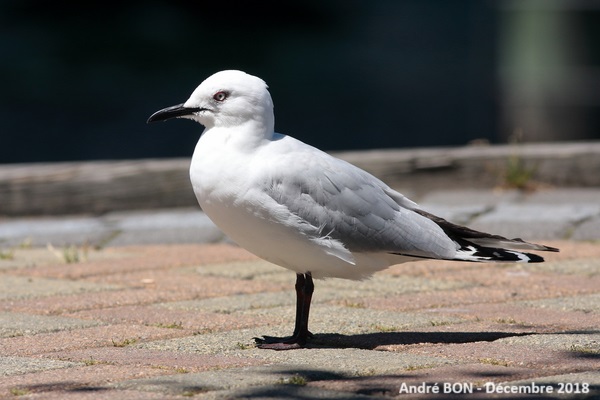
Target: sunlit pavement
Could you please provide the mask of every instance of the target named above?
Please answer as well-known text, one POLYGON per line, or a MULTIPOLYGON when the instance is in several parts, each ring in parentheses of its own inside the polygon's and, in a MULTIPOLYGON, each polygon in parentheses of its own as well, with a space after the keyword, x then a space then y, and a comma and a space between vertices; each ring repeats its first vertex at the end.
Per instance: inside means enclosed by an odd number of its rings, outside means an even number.
POLYGON ((294 328, 294 273, 260 260, 232 244, 195 208, 106 214, 101 217, 25 218, 4 219, 0 229, 0 397, 57 399, 241 398, 365 398, 369 397, 436 398, 472 391, 471 398, 527 396, 531 392, 557 398, 586 397, 600 389, 600 191, 589 189, 550 189, 525 195, 514 191, 475 191, 433 192, 418 200, 427 209, 449 219, 478 228, 559 247, 561 253, 545 253, 546 264, 484 264, 425 261, 392 267, 363 282, 337 280, 317 281, 310 327, 315 336, 306 349, 281 352, 255 349, 253 338, 263 335, 287 335, 294 328))

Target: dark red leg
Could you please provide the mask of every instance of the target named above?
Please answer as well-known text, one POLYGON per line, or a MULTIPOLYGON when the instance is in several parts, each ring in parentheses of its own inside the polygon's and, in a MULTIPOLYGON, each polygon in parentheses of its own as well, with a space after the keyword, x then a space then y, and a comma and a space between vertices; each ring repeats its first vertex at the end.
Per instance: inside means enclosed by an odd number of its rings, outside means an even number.
POLYGON ((304 274, 297 274, 297 277, 295 286, 297 298, 296 309, 296 318, 294 331, 291 337, 281 338, 265 336, 262 338, 255 338, 259 348, 265 349, 282 350, 296 349, 303 347, 306 343, 308 338, 313 336, 308 330, 308 323, 311 299, 314 291, 314 284, 310 273, 304 274))

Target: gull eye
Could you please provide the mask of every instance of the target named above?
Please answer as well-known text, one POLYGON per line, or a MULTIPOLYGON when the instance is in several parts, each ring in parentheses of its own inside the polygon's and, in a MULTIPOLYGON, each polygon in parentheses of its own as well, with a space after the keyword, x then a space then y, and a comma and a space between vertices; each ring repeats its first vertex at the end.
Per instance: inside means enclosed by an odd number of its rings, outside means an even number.
POLYGON ((215 101, 222 102, 228 98, 229 93, 225 91, 219 91, 213 95, 213 98, 215 101))

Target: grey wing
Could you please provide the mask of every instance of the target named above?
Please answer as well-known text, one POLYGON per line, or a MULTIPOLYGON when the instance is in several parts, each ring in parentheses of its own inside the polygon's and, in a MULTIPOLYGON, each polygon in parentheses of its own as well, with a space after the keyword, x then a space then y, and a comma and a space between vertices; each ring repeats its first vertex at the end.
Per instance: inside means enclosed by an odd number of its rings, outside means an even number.
POLYGON ((273 172, 266 193, 278 203, 284 206, 304 224, 309 227, 306 232, 316 238, 325 238, 339 241, 344 247, 352 252, 384 252, 422 257, 451 258, 456 250, 456 244, 431 220, 413 211, 417 205, 370 174, 344 161, 327 156, 318 160, 312 160, 310 164, 304 164, 305 169, 294 174, 273 172))

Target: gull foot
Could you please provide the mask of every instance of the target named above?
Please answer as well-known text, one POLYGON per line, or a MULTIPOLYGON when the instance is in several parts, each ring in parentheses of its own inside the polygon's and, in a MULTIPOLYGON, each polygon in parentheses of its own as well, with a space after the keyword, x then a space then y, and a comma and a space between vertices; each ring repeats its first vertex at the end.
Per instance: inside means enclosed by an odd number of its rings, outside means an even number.
POLYGON ((312 338, 314 335, 309 332, 305 335, 301 335, 297 334, 290 337, 280 337, 264 336, 261 338, 255 337, 254 339, 256 343, 258 348, 262 349, 281 350, 286 350, 299 349, 304 347, 306 343, 308 338, 312 338))

